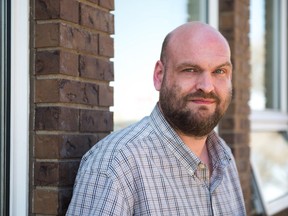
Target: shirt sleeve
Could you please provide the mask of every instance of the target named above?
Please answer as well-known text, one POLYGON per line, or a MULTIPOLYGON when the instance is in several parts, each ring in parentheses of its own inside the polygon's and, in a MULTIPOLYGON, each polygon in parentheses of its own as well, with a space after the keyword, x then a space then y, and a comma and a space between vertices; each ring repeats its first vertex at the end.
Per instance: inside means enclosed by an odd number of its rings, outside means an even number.
POLYGON ((67 212, 65 216, 74 216, 78 215, 85 216, 99 215, 103 216, 108 215, 119 216, 123 215, 128 216, 133 214, 132 210, 128 206, 127 201, 124 196, 122 192, 117 185, 115 179, 110 178, 107 174, 102 172, 98 172, 95 170, 85 170, 77 174, 77 178, 74 187, 72 199, 67 212))

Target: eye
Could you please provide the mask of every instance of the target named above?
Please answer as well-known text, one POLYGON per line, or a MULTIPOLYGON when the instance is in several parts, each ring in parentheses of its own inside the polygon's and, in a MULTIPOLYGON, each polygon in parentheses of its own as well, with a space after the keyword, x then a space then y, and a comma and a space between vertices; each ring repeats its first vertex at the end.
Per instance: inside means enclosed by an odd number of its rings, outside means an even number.
POLYGON ((186 68, 181 71, 186 72, 193 73, 197 72, 199 71, 195 68, 186 68))
POLYGON ((213 72, 216 74, 225 74, 225 71, 222 69, 218 69, 213 72))

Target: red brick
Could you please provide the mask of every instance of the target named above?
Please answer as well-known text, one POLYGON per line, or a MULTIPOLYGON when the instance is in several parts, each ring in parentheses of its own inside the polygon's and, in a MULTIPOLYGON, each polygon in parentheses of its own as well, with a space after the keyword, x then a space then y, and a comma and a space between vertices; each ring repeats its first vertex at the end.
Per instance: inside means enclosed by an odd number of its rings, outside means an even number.
POLYGON ((34 184, 37 185, 47 186, 48 185, 58 185, 60 180, 59 177, 59 163, 51 162, 35 162, 34 165, 34 184))
POLYGON ((250 122, 249 119, 245 118, 245 116, 241 117, 240 116, 236 117, 234 116, 228 117, 229 116, 225 117, 225 121, 221 121, 220 126, 221 124, 221 129, 226 131, 227 132, 235 130, 241 131, 245 130, 243 131, 249 130, 250 126, 250 122))
POLYGON ((224 133, 224 129, 221 134, 221 136, 228 144, 232 146, 235 145, 247 145, 248 142, 249 144, 249 135, 245 134, 247 133, 242 133, 233 131, 226 133, 226 130, 224 133))
POLYGON ((232 15, 235 15, 231 12, 225 12, 227 13, 222 13, 222 14, 219 19, 219 23, 221 23, 221 28, 224 29, 231 29, 232 26, 233 28, 234 22, 234 16, 232 15))
POLYGON ((114 55, 114 43, 113 38, 109 37, 111 36, 103 35, 99 35, 99 55, 112 58, 114 55))
POLYGON ((76 176, 80 161, 74 161, 72 162, 35 162, 34 165, 34 184, 40 186, 73 186, 74 180, 76 176))
POLYGON ((113 130, 113 115, 112 113, 108 111, 88 110, 81 110, 80 115, 80 131, 83 132, 108 132, 113 130))
POLYGON ((98 4, 98 1, 100 0, 88 0, 88 1, 93 3, 98 4))
POLYGON ((72 187, 71 189, 67 189, 66 186, 64 189, 60 189, 58 195, 59 206, 58 209, 58 215, 65 215, 69 205, 72 195, 72 187))
POLYGON ((54 19, 59 18, 60 6, 60 1, 58 0, 35 0, 35 19, 54 19))
POLYGON ((223 13, 224 12, 229 11, 233 11, 235 3, 234 4, 235 0, 220 0, 219 3, 219 11, 221 11, 221 16, 223 13))
POLYGON ((78 109, 74 109, 61 107, 37 107, 35 110, 35 130, 43 130, 54 131, 58 130, 63 131, 77 131, 79 128, 79 111, 78 109))
POLYGON ((78 66, 78 55, 70 52, 66 52, 61 50, 49 50, 45 51, 40 51, 36 52, 35 57, 35 72, 37 75, 58 74, 65 74, 74 76, 78 76, 79 75, 78 66))
POLYGON ((34 189, 33 196, 33 208, 32 213, 37 214, 44 214, 57 215, 58 211, 59 204, 58 201, 58 192, 57 190, 41 189, 34 189))
MULTIPOLYGON (((35 44, 36 48, 58 47, 62 47, 72 49, 74 49, 78 51, 87 52, 91 54, 98 55, 98 34, 90 32, 85 29, 77 28, 66 23, 45 23, 43 24, 37 24, 36 27, 35 44)), ((110 45, 108 39, 102 39, 106 45, 110 45)), ((113 46, 113 43, 109 46, 113 46)))
POLYGON ((61 36, 61 46, 63 47, 72 49, 79 50, 80 47, 85 47, 85 39, 89 33, 84 30, 79 29, 73 26, 72 26, 65 24, 61 24, 61 28, 60 32, 61 36))
POLYGON ((115 9, 114 0, 99 0, 99 6, 106 8, 110 10, 114 10, 115 9))
POLYGON ((60 162, 59 173, 59 179, 58 179, 60 187, 61 186, 65 186, 65 187, 69 186, 73 186, 77 173, 80 163, 80 161, 70 161, 66 162, 60 162))
POLYGON ((59 87, 58 89, 59 84, 58 84, 57 80, 36 80, 35 83, 35 102, 39 103, 42 102, 59 102, 59 87))
POLYGON ((107 85, 100 85, 99 88, 99 105, 102 106, 106 107, 113 106, 113 87, 111 87, 107 85))
POLYGON ((78 63, 79 61, 79 57, 77 54, 70 52, 61 51, 60 54, 60 61, 59 72, 62 74, 64 74, 72 76, 79 76, 79 67, 78 63))
POLYGON ((82 157, 89 149, 101 139, 103 139, 108 133, 101 133, 99 134, 87 135, 83 134, 75 135, 48 135, 43 134, 35 136, 35 145, 34 154, 37 159, 70 159, 74 158, 78 159, 82 157))
POLYGON ((36 214, 53 215, 65 215, 72 195, 72 188, 70 189, 52 189, 42 188, 38 188, 33 190, 33 208, 32 213, 36 214))
POLYGON ((78 82, 77 81, 52 79, 42 79, 40 80, 36 80, 36 84, 35 87, 36 91, 35 95, 35 101, 39 103, 43 102, 50 103, 61 102, 74 103, 94 105, 98 105, 99 89, 97 84, 78 82))
POLYGON ((237 158, 249 159, 250 157, 250 147, 248 145, 244 145, 240 146, 234 145, 232 151, 234 156, 237 158))
POLYGON ((69 21, 76 23, 78 23, 79 19, 79 5, 78 1, 74 0, 35 0, 35 19, 45 20, 48 19, 61 19, 69 21))
POLYGON ((54 74, 58 73, 59 69, 60 61, 60 52, 59 50, 55 50, 53 51, 44 51, 36 52, 35 59, 35 73, 40 75, 41 74, 54 74))
POLYGON ((59 46, 59 41, 60 43, 59 36, 59 31, 60 33, 59 24, 57 23, 46 23, 44 24, 36 24, 35 31, 35 47, 38 48, 51 47, 55 47, 59 46))
POLYGON ((98 105, 99 89, 99 88, 97 84, 88 83, 78 82, 66 80, 60 80, 59 83, 59 88, 60 96, 59 100, 62 102, 68 102, 93 105, 98 105))
POLYGON ((241 160, 237 160, 236 162, 237 168, 240 174, 241 173, 250 172, 250 162, 249 158, 242 158, 241 160))
POLYGON ((60 18, 62 19, 76 23, 80 22, 79 21, 79 2, 75 0, 60 0, 60 18))
POLYGON ((97 30, 105 32, 112 34, 114 33, 114 15, 105 11, 89 6, 90 5, 81 4, 80 9, 81 7, 81 25, 97 30))
POLYGON ((44 135, 35 135, 35 143, 34 154, 35 158, 40 159, 59 159, 60 157, 60 148, 61 143, 60 138, 61 140, 60 135, 46 135, 42 134, 44 135))
POLYGON ((67 25, 68 24, 61 24, 60 30, 61 38, 61 46, 67 48, 74 49, 78 51, 86 52, 95 55, 99 54, 98 53, 98 34, 82 29, 67 25))
POLYGON ((79 68, 80 76, 82 77, 99 80, 112 81, 114 80, 113 66, 113 62, 108 61, 99 59, 93 57, 81 55, 80 58, 80 70, 79 68))
POLYGON ((225 118, 225 121, 221 121, 221 129, 226 131, 229 130, 227 131, 233 130, 233 129, 235 125, 235 119, 233 118, 227 118, 229 117, 225 118))

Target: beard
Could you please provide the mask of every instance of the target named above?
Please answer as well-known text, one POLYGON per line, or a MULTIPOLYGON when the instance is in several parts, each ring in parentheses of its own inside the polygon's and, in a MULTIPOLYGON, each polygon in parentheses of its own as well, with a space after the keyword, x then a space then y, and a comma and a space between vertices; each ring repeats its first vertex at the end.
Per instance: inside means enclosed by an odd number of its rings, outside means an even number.
POLYGON ((230 103, 232 95, 232 90, 230 89, 228 95, 221 106, 221 99, 214 93, 206 93, 200 90, 196 92, 188 94, 185 97, 181 96, 179 87, 173 86, 169 89, 164 82, 162 87, 160 91, 160 97, 159 101, 161 109, 165 117, 165 118, 174 129, 188 136, 201 137, 207 136, 216 126, 224 114, 228 107, 230 103), (209 112, 208 107, 202 106, 194 110, 188 107, 188 103, 191 103, 192 98, 206 98, 213 99, 216 103, 215 113, 210 114, 206 112, 209 112))

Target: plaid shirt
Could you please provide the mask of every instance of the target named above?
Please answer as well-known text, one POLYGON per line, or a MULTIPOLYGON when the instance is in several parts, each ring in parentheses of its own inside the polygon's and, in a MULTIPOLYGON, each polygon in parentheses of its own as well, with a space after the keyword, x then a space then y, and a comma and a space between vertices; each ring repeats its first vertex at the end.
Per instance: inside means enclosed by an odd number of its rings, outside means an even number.
POLYGON ((87 152, 81 162, 74 187, 73 196, 66 215, 93 215, 97 216, 110 215, 163 215, 167 216, 186 215, 204 216, 216 215, 239 216, 246 215, 242 193, 234 159, 228 146, 213 131, 208 137, 206 142, 213 167, 211 178, 205 165, 193 154, 167 122, 156 105, 150 116, 127 128, 111 134, 98 143, 87 152))

